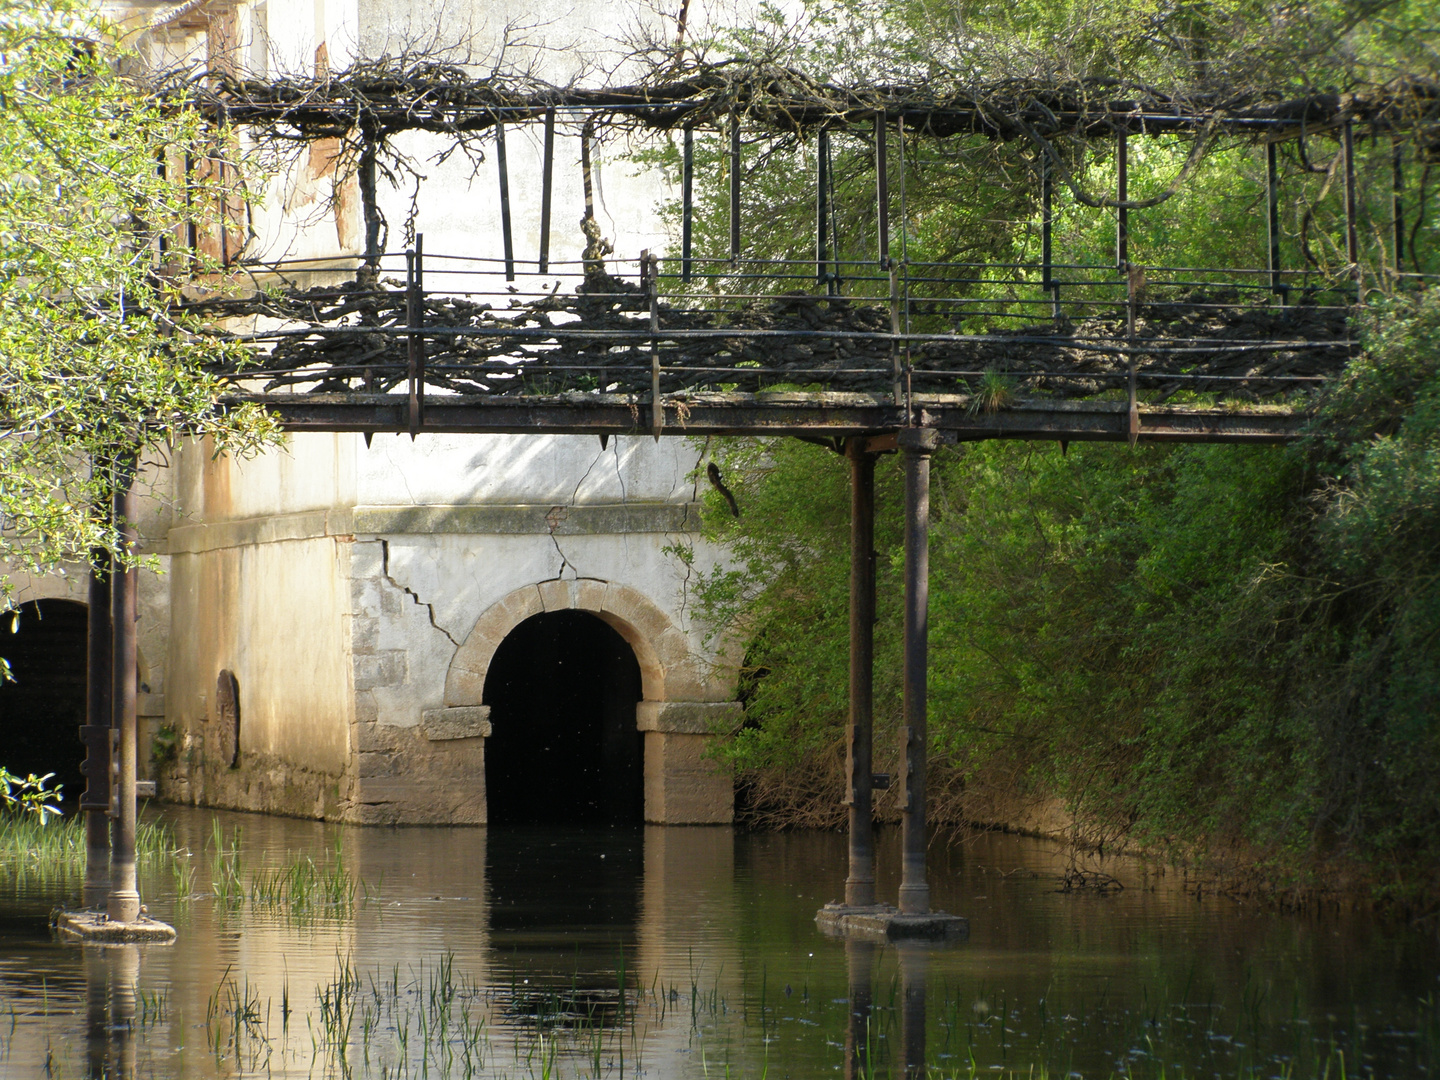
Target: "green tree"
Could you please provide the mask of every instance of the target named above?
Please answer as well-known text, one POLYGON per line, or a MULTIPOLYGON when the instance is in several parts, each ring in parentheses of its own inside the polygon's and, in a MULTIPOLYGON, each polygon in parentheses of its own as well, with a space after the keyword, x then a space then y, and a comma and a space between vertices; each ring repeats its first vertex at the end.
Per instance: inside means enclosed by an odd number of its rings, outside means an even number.
MULTIPOLYGON (((7 565, 44 572, 67 560, 88 560, 93 549, 117 547, 98 509, 109 495, 108 465, 117 455, 138 454, 189 435, 210 436, 217 447, 245 454, 274 437, 274 425, 256 408, 216 409, 221 387, 206 371, 210 365, 244 358, 201 322, 175 313, 178 285, 161 261, 166 248, 190 224, 206 227, 206 209, 223 197, 216 176, 175 181, 162 164, 177 154, 226 144, 194 115, 154 92, 94 7, 76 0, 0 0, 0 431, 0 510, 5 517, 0 552, 7 565)), ((201 281, 220 270, 197 253, 186 275, 201 281)))

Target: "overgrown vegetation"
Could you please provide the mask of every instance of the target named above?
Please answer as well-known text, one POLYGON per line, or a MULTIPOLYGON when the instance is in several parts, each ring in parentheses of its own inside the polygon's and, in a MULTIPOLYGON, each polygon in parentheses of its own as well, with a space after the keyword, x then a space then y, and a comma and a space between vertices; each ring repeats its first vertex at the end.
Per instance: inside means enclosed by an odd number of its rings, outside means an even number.
MULTIPOLYGON (((1060 804, 1082 843, 1132 843, 1244 876, 1255 888, 1313 889, 1319 870, 1353 869, 1381 895, 1410 899, 1440 887, 1440 485, 1440 302, 1418 279, 1394 275, 1389 172, 1358 154, 1361 269, 1370 303, 1353 317, 1366 351, 1318 400, 1307 439, 1287 449, 983 443, 942 449, 933 461, 930 654, 932 816, 945 824, 1014 823, 1060 804)), ((826 34, 782 44, 840 69, 943 70, 967 57, 985 71, 1118 80, 1115 86, 1165 86, 1191 100, 1205 80, 1319 92, 1433 74, 1418 4, 1310 4, 1303 13, 1266 4, 991 6, 964 3, 876 5, 858 1, 810 6, 826 34), (1297 52, 1279 46, 1302 22, 1309 38, 1297 52)), ((793 442, 733 441, 708 447, 745 514, 734 518, 716 499, 710 529, 735 560, 700 585, 703 612, 718 625, 743 625, 750 641, 742 679, 748 725, 728 751, 744 782, 750 819, 764 824, 840 824, 847 700, 848 466, 824 448, 793 442)), ((910 257, 1006 264, 1034 258, 1035 208, 994 177, 1034 175, 1032 147, 939 141, 911 148, 900 226, 910 257)), ((1151 266, 1264 265, 1263 154, 1243 139, 1217 141, 1164 205, 1131 213, 1131 260, 1151 266)), ((1281 145, 1281 264, 1344 273, 1338 154, 1314 139, 1281 145)), ((878 463, 877 770, 894 769, 900 708, 901 482, 898 459, 878 463)), ((814 225, 805 150, 797 144, 794 169, 765 158, 766 228, 754 234, 762 254, 804 258, 814 225)), ((1057 261, 1101 265, 1113 259, 1113 213, 1075 194, 1057 222, 1057 261)), ((1406 271, 1434 270, 1436 254, 1428 145, 1423 138, 1403 148, 1418 197, 1404 222, 1406 271)), ((870 258, 866 149, 837 147, 837 195, 854 259, 870 258)), ((1153 139, 1130 163, 1131 197, 1168 193, 1183 169, 1184 148, 1153 139)), ((1114 175, 1111 143, 1070 146, 1072 178, 1101 193, 1114 175)), ((707 181, 698 237, 718 250, 726 224, 722 182, 707 181)), ((997 279, 974 290, 998 312, 1024 290, 997 279)), ((996 379, 974 407, 1006 408, 1005 386, 996 379)), ((881 816, 896 815, 890 793, 877 801, 881 816)))

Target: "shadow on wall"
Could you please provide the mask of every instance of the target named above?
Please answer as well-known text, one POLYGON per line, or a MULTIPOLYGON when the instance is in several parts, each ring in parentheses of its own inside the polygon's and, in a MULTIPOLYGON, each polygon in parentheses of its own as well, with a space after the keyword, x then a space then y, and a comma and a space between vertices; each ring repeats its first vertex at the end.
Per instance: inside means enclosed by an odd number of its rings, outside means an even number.
POLYGON ((493 824, 570 824, 639 825, 643 819, 643 737, 636 727, 636 705, 642 696, 640 668, 628 643, 603 620, 586 612, 570 610, 539 614, 522 622, 502 641, 488 669, 483 700, 490 708, 492 732, 486 744, 486 787, 489 821, 493 824))
POLYGON ((53 599, 28 602, 0 619, 0 656, 8 661, 13 679, 0 684, 0 765, 19 775, 55 773, 67 803, 78 799, 85 785, 79 769, 85 752, 77 728, 85 723, 88 614, 85 604, 53 599))

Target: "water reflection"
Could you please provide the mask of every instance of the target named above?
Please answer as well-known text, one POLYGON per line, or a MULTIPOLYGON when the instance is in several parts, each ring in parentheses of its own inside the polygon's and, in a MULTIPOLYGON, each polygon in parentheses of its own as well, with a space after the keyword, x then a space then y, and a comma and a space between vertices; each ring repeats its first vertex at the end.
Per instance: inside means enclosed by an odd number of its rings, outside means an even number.
POLYGON ((137 998, 140 974, 140 947, 135 945, 75 945, 81 951, 85 978, 86 1074, 89 1080, 132 1080, 136 1075, 136 1042, 137 998))
MULTIPOLYGON (((982 1072, 1065 1075, 1302 1077, 1346 1074, 1403 1078, 1429 1074, 1440 1060, 1440 957, 1434 937, 1366 916, 1289 916, 1193 894, 1139 864, 1106 862, 1128 888, 1107 896, 1058 893, 1064 852, 1021 837, 981 837, 964 850, 933 849, 935 904, 971 917, 971 940, 942 948, 827 940, 816 931, 814 913, 844 887, 845 837, 835 834, 748 834, 723 827, 616 830, 349 829, 291 820, 222 814, 219 832, 239 845, 217 852, 209 813, 171 810, 194 873, 176 878, 162 868, 142 884, 151 910, 178 928, 176 945, 118 949, 67 945, 49 936, 44 913, 80 889, 78 876, 0 877, 0 1074, 153 1078, 414 1074, 473 1077, 592 1076, 693 1080, 709 1076, 925 1077, 982 1072), (346 907, 258 900, 250 886, 265 875, 307 859, 365 882, 346 907), (214 874, 228 866, 245 888, 223 896, 214 874)), ((879 891, 893 893, 894 850, 881 834, 879 891)))

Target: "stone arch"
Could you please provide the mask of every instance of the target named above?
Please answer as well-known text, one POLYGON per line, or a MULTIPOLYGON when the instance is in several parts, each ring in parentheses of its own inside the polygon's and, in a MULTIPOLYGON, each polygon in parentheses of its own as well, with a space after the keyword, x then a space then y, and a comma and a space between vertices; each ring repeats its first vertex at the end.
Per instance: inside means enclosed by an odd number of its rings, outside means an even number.
POLYGON ((494 654, 509 633, 523 621, 538 614, 563 610, 581 610, 599 617, 617 631, 633 651, 641 671, 643 700, 647 701, 702 700, 702 690, 685 636, 659 607, 637 590, 617 583, 574 579, 547 581, 517 589, 485 610, 456 653, 447 672, 444 703, 448 709, 481 705, 485 682, 494 654))

